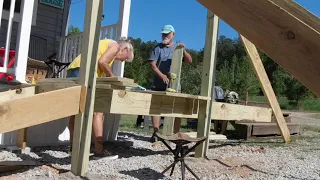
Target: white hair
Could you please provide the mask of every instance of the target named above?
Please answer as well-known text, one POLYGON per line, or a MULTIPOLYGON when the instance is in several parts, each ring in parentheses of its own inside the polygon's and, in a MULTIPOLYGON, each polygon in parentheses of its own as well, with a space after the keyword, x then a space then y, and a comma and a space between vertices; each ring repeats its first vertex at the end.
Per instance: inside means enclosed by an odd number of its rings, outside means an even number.
POLYGON ((131 40, 127 39, 129 38, 124 37, 120 37, 118 41, 117 41, 121 48, 121 46, 122 46, 127 48, 128 50, 129 55, 127 61, 125 62, 132 62, 132 61, 134 58, 134 49, 131 43, 131 40))

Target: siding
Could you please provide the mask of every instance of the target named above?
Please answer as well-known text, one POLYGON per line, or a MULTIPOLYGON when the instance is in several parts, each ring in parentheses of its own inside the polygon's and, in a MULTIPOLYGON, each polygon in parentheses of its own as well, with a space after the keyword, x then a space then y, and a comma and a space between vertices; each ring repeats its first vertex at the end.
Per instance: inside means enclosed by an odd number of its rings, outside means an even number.
MULTIPOLYGON (((38 2, 38 5, 36 21, 36 26, 32 26, 31 31, 29 51, 29 57, 40 60, 43 60, 54 52, 59 53, 59 38, 65 35, 65 31, 67 23, 70 4, 70 0, 65 0, 64 9, 55 8, 38 2)), ((0 33, 0 47, 5 47, 6 36, 8 24, 7 20, 2 19, 0 33)), ((14 22, 12 28, 12 32, 10 49, 15 49, 17 36, 18 24, 17 22, 14 22)))

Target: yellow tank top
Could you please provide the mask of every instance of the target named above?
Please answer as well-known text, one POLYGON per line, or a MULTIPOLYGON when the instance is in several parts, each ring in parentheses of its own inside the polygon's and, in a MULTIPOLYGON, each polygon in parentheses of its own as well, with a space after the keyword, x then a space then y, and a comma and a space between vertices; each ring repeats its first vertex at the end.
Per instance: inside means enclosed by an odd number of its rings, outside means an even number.
MULTIPOLYGON (((109 39, 104 39, 99 41, 99 47, 97 56, 97 60, 99 60, 103 53, 108 49, 109 45, 110 42, 114 42, 113 40, 109 39)), ((77 56, 69 66, 68 65, 67 71, 71 69, 78 68, 80 67, 81 61, 81 54, 77 56)), ((104 73, 98 64, 97 73, 97 77, 104 77, 104 73)), ((114 59, 110 62, 109 66, 111 67, 114 61, 114 59)))

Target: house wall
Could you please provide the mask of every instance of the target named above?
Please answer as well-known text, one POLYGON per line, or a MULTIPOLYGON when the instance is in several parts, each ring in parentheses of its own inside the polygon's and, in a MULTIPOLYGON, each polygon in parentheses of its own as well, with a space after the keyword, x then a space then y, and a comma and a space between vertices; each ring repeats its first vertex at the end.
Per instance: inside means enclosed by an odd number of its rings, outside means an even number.
MULTIPOLYGON (((40 3, 39 0, 34 1, 38 1, 37 6, 35 25, 32 26, 31 31, 29 51, 29 57, 34 59, 43 60, 54 52, 59 53, 59 37, 65 36, 67 23, 68 21, 68 16, 70 8, 70 4, 71 0, 64 0, 64 8, 62 9, 54 7, 44 4, 40 3)), ((8 26, 8 20, 2 19, 1 23, 0 36, 0 47, 5 47, 7 30, 8 26)), ((15 49, 16 45, 18 26, 18 22, 14 22, 12 26, 12 33, 11 40, 10 49, 15 49)))

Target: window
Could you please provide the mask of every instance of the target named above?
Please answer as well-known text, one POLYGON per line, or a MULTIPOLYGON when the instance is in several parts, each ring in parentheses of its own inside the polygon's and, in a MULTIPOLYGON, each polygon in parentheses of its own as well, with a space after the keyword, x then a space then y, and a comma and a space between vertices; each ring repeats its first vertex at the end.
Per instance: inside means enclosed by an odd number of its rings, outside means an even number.
MULTIPOLYGON (((12 0, 4 0, 3 5, 3 9, 9 11, 10 11, 11 1, 12 0)), ((21 0, 16 0, 15 4, 15 8, 14 12, 16 13, 20 13, 21 0)))
MULTIPOLYGON (((22 21, 21 20, 21 13, 20 15, 21 10, 21 6, 22 0, 16 0, 15 5, 13 21, 18 22, 22 21)), ((2 18, 8 20, 10 11, 11 1, 12 0, 4 0, 3 4, 2 17, 2 18)), ((38 0, 34 0, 33 14, 32 21, 32 25, 34 26, 36 25, 36 21, 38 5, 38 0)), ((27 4, 28 2, 28 0, 24 0, 26 1, 27 4)))

